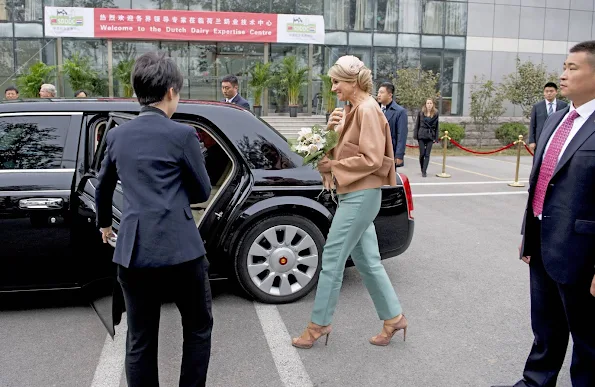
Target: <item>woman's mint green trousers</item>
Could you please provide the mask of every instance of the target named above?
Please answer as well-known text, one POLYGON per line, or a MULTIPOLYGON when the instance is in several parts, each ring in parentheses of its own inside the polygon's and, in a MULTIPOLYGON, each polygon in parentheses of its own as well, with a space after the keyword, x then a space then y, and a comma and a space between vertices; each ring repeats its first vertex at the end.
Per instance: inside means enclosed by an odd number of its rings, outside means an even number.
POLYGON ((376 233, 373 222, 380 210, 381 198, 381 188, 364 190, 338 195, 339 201, 338 207, 332 222, 322 256, 322 265, 311 320, 315 324, 325 326, 330 324, 337 304, 347 257, 351 256, 374 303, 378 315, 381 320, 386 320, 400 315, 402 309, 395 291, 381 261, 376 233))

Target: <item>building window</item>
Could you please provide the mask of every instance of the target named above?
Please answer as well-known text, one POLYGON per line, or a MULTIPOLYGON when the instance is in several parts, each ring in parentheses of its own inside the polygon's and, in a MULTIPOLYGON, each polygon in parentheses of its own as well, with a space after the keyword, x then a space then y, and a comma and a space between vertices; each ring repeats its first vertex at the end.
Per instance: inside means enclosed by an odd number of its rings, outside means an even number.
POLYGON ((430 1, 424 0, 423 7, 423 23, 422 27, 423 33, 428 34, 443 34, 444 28, 444 2, 438 1, 430 1))
POLYGON ((420 50, 412 48, 397 48, 397 69, 412 68, 416 68, 420 66, 420 50))
POLYGON ((319 0, 297 0, 297 14, 314 15, 323 15, 323 1, 319 0))
POLYGON ((324 3, 324 9, 325 29, 330 30, 347 30, 349 19, 349 0, 326 0, 324 3))
POLYGON ((374 48, 374 66, 373 71, 374 79, 378 85, 379 84, 385 81, 392 82, 393 78, 395 78, 397 66, 397 57, 395 54, 395 48, 374 48))
POLYGON ((467 4, 463 3, 445 3, 445 34, 450 35, 466 35, 467 17, 467 4))
POLYGON ((421 33, 421 2, 418 0, 400 0, 399 5, 399 17, 398 28, 399 32, 408 33, 421 33))
POLYGON ((0 20, 7 21, 23 22, 30 21, 36 21, 40 22, 43 20, 42 1, 30 0, 4 0, 0 2, 0 20))
POLYGON ((377 0, 376 21, 376 31, 383 32, 397 32, 398 11, 397 2, 396 0, 377 0))
POLYGON ((296 2, 295 0, 272 0, 272 6, 271 13, 284 14, 295 14, 296 2))
POLYGON ((234 12, 242 12, 265 13, 270 13, 270 8, 269 1, 255 0, 252 1, 248 0, 218 0, 217 3, 218 7, 217 11, 234 12))
POLYGON ((350 25, 352 30, 359 31, 370 31, 375 27, 374 20, 374 12, 375 0, 350 0, 350 18, 351 16, 350 25))

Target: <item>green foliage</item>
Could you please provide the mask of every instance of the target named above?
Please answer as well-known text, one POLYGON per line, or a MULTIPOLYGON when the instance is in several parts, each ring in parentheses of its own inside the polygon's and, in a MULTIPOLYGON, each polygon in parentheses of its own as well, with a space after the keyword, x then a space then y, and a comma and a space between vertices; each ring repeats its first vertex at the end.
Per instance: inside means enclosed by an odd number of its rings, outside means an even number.
POLYGON ((121 60, 115 68, 114 72, 114 76, 118 81, 122 88, 123 97, 128 98, 132 97, 134 93, 131 77, 132 71, 135 63, 135 59, 131 58, 127 59, 121 60))
MULTIPOLYGON (((465 138, 465 128, 462 126, 454 123, 444 122, 439 122, 439 127, 440 137, 444 136, 444 132, 448 130, 448 134, 451 138, 459 143, 465 138)), ((450 148, 454 146, 449 141, 447 147, 450 148)))
POLYGON ((326 112, 331 113, 335 109, 336 105, 336 98, 335 93, 332 92, 332 81, 331 77, 326 74, 322 74, 318 77, 320 77, 322 81, 322 97, 324 102, 324 106, 326 106, 326 112))
POLYGON ((291 55, 283 58, 283 60, 279 69, 279 82, 281 86, 287 93, 288 101, 290 106, 298 105, 298 100, 300 95, 301 87, 307 84, 308 78, 309 67, 299 67, 297 56, 291 55))
POLYGON ((439 97, 438 87, 439 73, 434 74, 431 70, 425 71, 420 68, 407 68, 397 70, 396 77, 393 81, 395 88, 395 96, 399 104, 407 109, 413 117, 420 110, 428 98, 435 100, 439 97))
POLYGON ((17 84, 20 96, 24 98, 34 98, 39 96, 39 91, 42 84, 48 83, 54 79, 55 73, 55 66, 48 66, 42 62, 38 62, 33 64, 22 74, 17 77, 17 84))
POLYGON ((488 126, 504 113, 503 103, 504 97, 503 93, 495 86, 494 82, 490 80, 486 82, 483 77, 479 79, 475 75, 471 91, 470 115, 480 135, 479 140, 479 147, 481 147, 484 134, 488 126))
POLYGON ((502 89, 506 99, 510 100, 512 104, 520 107, 525 117, 529 117, 533 105, 543 98, 543 91, 544 85, 548 82, 554 82, 558 81, 558 75, 554 73, 547 73, 546 67, 542 64, 535 64, 529 61, 522 63, 517 56, 515 72, 505 76, 504 81, 502 84, 502 89))
POLYGON ((522 135, 526 141, 528 134, 528 129, 526 125, 520 122, 508 122, 510 123, 505 123, 497 128, 495 132, 495 136, 503 145, 507 145, 514 142, 518 140, 518 135, 522 135))
POLYGON ((271 63, 256 62, 250 71, 250 79, 248 83, 249 87, 251 87, 254 93, 254 100, 255 98, 254 106, 261 106, 261 99, 263 90, 269 86, 271 82, 271 63))
POLYGON ((75 53, 71 58, 64 61, 63 68, 64 74, 65 74, 72 89, 75 90, 83 89, 92 94, 96 94, 96 88, 100 86, 100 77, 98 72, 92 68, 89 57, 82 57, 79 53, 75 53))

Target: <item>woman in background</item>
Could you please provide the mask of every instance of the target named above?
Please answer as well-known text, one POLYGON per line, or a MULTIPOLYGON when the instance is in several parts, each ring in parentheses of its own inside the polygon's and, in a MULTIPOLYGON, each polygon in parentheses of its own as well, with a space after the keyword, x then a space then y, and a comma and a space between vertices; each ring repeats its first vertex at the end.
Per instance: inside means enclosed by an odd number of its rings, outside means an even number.
POLYGON ((414 133, 414 139, 419 141, 419 158, 422 175, 423 177, 427 177, 427 170, 429 163, 433 142, 438 142, 439 136, 439 114, 432 99, 427 99, 424 105, 418 115, 415 126, 414 133))

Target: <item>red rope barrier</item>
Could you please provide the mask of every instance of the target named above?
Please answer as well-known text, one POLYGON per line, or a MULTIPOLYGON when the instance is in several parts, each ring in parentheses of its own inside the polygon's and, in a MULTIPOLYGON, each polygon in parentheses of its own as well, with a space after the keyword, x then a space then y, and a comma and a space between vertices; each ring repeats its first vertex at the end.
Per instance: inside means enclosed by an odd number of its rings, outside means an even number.
POLYGON ((529 153, 530 154, 533 156, 534 156, 534 154, 529 147, 525 144, 526 145, 524 145, 526 149, 529 153))
POLYGON ((406 144, 406 147, 411 148, 419 148, 419 146, 411 145, 410 144, 406 144))
POLYGON ((512 147, 516 144, 512 143, 511 143, 497 150, 484 152, 476 151, 466 148, 461 145, 456 141, 454 139, 450 139, 450 142, 457 147, 467 152, 475 154, 480 154, 485 155, 497 153, 503 151, 512 147))

